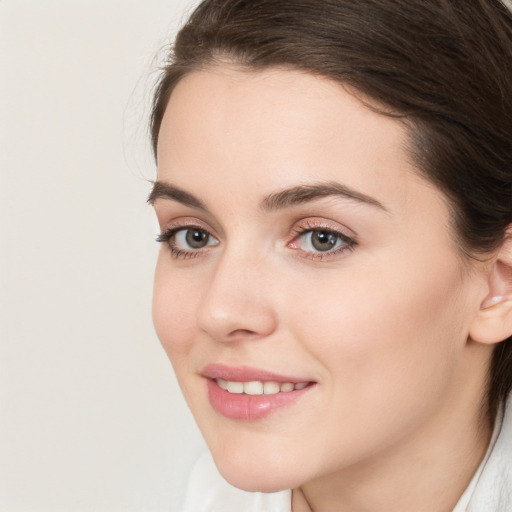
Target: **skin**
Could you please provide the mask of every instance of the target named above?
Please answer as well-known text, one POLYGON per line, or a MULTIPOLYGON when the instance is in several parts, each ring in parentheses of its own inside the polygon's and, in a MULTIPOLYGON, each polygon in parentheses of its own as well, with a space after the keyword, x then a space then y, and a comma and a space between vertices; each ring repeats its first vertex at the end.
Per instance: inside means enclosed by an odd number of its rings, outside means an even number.
POLYGON ((250 72, 225 64, 188 74, 173 91, 161 127, 158 149, 158 181, 178 188, 194 196, 206 209, 166 197, 153 198, 161 229, 182 228, 170 243, 182 253, 174 256, 168 243, 163 243, 157 263, 154 292, 154 323, 159 337, 171 361, 187 401, 223 476, 234 485, 253 492, 293 489, 293 512, 450 511, 467 485, 487 448, 491 429, 481 414, 491 346, 470 341, 470 329, 488 292, 485 264, 468 264, 456 244, 444 195, 416 172, 405 150, 407 138, 402 124, 371 111, 339 84, 296 71, 278 69, 250 72), (258 421, 231 420, 219 415, 210 404, 201 370, 209 363, 249 366, 316 382, 315 387, 294 403, 258 421), (335 182, 369 197, 380 205, 338 195, 267 209, 261 207, 266 197, 296 186, 335 182), (312 232, 324 229, 356 240, 351 248, 339 237, 335 251, 318 252, 309 242, 312 232), (191 225, 211 234, 204 248, 190 248, 184 236, 191 225))

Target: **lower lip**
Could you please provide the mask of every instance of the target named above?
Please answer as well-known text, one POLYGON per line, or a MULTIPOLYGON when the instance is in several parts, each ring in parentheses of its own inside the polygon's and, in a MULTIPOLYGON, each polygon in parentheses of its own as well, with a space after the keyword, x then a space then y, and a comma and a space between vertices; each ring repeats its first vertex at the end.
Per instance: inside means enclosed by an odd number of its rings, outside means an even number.
POLYGON ((314 384, 310 385, 303 389, 267 395, 254 395, 230 393, 220 388, 216 381, 211 379, 207 379, 208 394, 210 402, 215 410, 224 416, 231 419, 251 421, 260 419, 269 415, 273 412, 281 408, 291 404, 313 388, 314 384))

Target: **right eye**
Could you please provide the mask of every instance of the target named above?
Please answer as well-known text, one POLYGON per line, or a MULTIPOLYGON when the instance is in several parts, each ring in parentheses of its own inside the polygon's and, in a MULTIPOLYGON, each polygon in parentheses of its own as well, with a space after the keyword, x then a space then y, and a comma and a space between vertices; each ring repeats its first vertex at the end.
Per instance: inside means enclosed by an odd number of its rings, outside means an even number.
POLYGON ((209 245, 213 245, 216 243, 209 233, 204 230, 195 228, 188 228, 186 229, 182 229, 174 233, 174 243, 180 250, 196 249, 200 249, 209 245))
POLYGON ((194 256, 203 249, 209 246, 216 246, 219 242, 207 231, 198 227, 191 226, 187 227, 172 228, 157 237, 157 242, 164 242, 168 244, 171 250, 171 256, 178 258, 185 258, 194 256))

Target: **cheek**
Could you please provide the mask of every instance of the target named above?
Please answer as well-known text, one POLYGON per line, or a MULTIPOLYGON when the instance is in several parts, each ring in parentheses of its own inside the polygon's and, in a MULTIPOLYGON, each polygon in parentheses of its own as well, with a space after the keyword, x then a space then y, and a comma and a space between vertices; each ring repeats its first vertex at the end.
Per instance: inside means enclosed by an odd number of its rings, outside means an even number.
POLYGON ((165 251, 160 252, 155 272, 153 295, 153 321, 157 335, 167 354, 174 366, 177 374, 179 370, 177 365, 180 360, 186 357, 191 348, 192 330, 195 323, 194 306, 198 300, 196 291, 200 288, 184 283, 179 272, 173 271, 168 261, 169 257, 165 251))
POLYGON ((433 271, 436 279, 431 278, 432 274, 424 272, 421 265, 395 261, 395 265, 385 264, 347 272, 316 287, 323 292, 308 297, 309 309, 306 302, 298 308, 294 323, 296 336, 313 356, 325 369, 338 403, 350 404, 350 409, 365 414, 369 411, 396 411, 402 406, 415 408, 419 396, 426 394, 433 400, 440 399, 441 391, 447 388, 454 367, 466 340, 464 307, 461 298, 464 294, 457 263, 452 261, 452 265, 441 263, 433 271))

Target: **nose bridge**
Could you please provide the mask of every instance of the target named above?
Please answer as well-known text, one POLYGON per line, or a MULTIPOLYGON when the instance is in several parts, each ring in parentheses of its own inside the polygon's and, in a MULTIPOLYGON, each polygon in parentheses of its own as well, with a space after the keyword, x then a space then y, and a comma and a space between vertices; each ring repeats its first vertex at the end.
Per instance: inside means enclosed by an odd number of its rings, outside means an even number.
POLYGON ((267 336, 275 330, 277 317, 271 294, 271 288, 268 283, 269 262, 262 253, 255 253, 254 248, 238 246, 225 249, 216 262, 210 281, 206 285, 206 290, 201 303, 198 314, 199 327, 213 338, 219 341, 233 341, 240 338, 258 338, 267 336))

